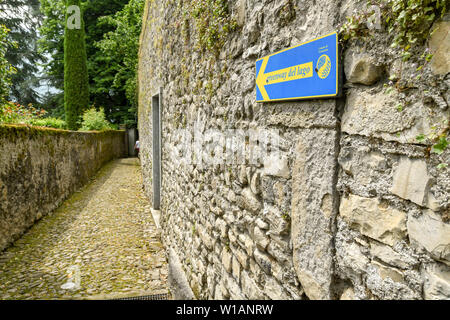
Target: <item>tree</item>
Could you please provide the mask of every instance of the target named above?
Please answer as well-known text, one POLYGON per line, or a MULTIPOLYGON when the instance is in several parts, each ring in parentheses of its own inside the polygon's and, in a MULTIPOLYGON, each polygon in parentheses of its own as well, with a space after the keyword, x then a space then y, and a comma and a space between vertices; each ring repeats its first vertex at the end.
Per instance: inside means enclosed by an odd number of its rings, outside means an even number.
POLYGON ((4 25, 0 25, 0 117, 3 109, 2 106, 5 103, 10 91, 11 83, 11 76, 15 71, 14 67, 9 63, 5 56, 7 51, 9 47, 14 46, 8 38, 8 34, 9 30, 4 25))
MULTIPOLYGON (((112 15, 121 10, 129 0, 92 0, 82 3, 86 38, 86 51, 88 59, 89 88, 91 101, 98 107, 104 107, 107 119, 115 123, 123 122, 123 115, 128 113, 130 105, 126 97, 124 88, 112 88, 117 68, 116 64, 100 50, 94 44, 103 39, 104 34, 114 30, 114 26, 107 23, 99 22, 99 18, 106 15, 112 15)), ((64 43, 64 15, 65 7, 64 0, 41 0, 41 10, 44 16, 43 22, 40 30, 41 38, 39 42, 42 52, 51 57, 45 65, 46 75, 51 85, 62 91, 64 87, 64 43)), ((53 109, 52 114, 56 116, 64 112, 63 108, 57 107, 60 102, 60 93, 51 93, 44 97, 46 110, 50 105, 53 109)))
POLYGON ((80 0, 66 0, 66 7, 65 31, 64 42, 64 100, 66 121, 69 129, 73 130, 77 130, 80 125, 79 121, 83 113, 89 106, 89 90, 87 64, 87 60, 85 42, 85 35, 83 17, 81 13, 81 5, 80 0), (71 11, 72 8, 78 8, 78 10, 71 11))
POLYGON ((22 104, 26 104, 31 103, 35 104, 39 102, 40 97, 36 89, 40 86, 40 80, 38 76, 38 63, 45 59, 38 51, 37 44, 38 34, 36 26, 39 26, 41 19, 39 8, 39 0, 9 0, 8 2, 0 1, 0 23, 10 29, 9 38, 17 43, 17 46, 10 46, 7 50, 5 54, 6 59, 16 68, 18 72, 11 76, 11 89, 9 95, 9 99, 18 101, 22 104))
POLYGON ((137 100, 137 68, 138 62, 139 40, 142 24, 142 18, 145 0, 131 0, 123 9, 112 16, 106 16, 99 19, 99 24, 107 24, 113 26, 114 30, 103 35, 104 39, 96 43, 96 46, 101 49, 103 59, 108 62, 108 65, 115 66, 108 70, 110 75, 113 75, 113 80, 110 86, 111 77, 105 81, 102 77, 94 79, 99 88, 112 88, 116 91, 124 91, 128 104, 122 108, 116 107, 116 112, 120 115, 122 122, 130 126, 136 126, 137 100))

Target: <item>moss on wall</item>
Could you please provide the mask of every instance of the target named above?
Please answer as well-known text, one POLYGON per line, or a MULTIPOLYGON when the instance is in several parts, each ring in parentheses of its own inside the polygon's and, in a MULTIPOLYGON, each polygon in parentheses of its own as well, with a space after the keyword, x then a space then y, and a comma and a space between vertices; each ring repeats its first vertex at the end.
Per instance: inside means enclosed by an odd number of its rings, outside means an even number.
POLYGON ((125 156, 126 152, 124 131, 79 132, 47 128, 39 128, 22 125, 2 125, 0 131, 0 252, 20 236, 39 219, 53 210, 65 199, 71 194, 86 183, 103 165, 112 159, 125 156))

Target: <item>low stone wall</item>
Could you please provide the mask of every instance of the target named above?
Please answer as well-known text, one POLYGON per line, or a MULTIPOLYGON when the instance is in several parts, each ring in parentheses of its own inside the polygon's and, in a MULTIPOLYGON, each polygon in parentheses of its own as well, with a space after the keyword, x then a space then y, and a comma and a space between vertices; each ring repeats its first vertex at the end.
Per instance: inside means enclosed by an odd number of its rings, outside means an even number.
POLYGON ((0 126, 0 252, 19 237, 39 219, 56 208, 71 194, 86 183, 107 161, 126 155, 124 131, 86 132, 77 132, 21 126, 0 126))

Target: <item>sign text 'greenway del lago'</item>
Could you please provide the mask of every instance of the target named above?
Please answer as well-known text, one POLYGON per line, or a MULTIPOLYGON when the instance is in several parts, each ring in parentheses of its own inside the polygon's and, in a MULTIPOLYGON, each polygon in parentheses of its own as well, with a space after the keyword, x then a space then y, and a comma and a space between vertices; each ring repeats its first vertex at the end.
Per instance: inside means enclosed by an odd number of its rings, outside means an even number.
POLYGON ((339 69, 338 36, 336 32, 269 55, 256 61, 256 98, 257 102, 263 102, 302 99, 321 98, 329 98, 339 96, 340 91, 339 84, 339 69))

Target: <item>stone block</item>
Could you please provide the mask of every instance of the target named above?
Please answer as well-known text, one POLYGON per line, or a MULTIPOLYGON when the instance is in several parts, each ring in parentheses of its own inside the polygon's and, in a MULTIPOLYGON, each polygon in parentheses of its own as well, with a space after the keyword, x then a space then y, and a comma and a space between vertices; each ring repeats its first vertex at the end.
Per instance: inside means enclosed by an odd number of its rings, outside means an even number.
POLYGON ((346 50, 344 61, 344 69, 347 80, 352 83, 357 84, 372 85, 380 79, 382 75, 382 68, 376 65, 373 58, 367 54, 363 53, 358 53, 352 49, 346 50))
POLYGON ((287 179, 288 178, 290 177, 290 172, 289 167, 288 160, 286 156, 277 154, 275 153, 270 153, 264 160, 264 175, 275 176, 287 179))
POLYGON ((243 26, 245 22, 246 10, 246 1, 244 0, 238 0, 236 3, 236 21, 238 25, 239 26, 243 26))
POLYGON ((264 292, 270 299, 275 300, 286 300, 290 298, 284 293, 283 287, 276 281, 276 280, 271 277, 267 277, 266 280, 264 288, 264 292))
POLYGON ((264 272, 270 275, 272 270, 272 263, 270 257, 266 254, 257 249, 255 249, 254 253, 254 257, 256 262, 261 268, 264 272))
POLYGON ((432 264, 425 267, 423 271, 424 283, 423 291, 424 293, 424 298, 427 300, 450 300, 450 268, 442 264, 432 264))
POLYGON ((388 264, 402 269, 407 269, 419 263, 417 260, 409 255, 401 254, 395 251, 390 247, 386 245, 373 241, 371 241, 370 246, 370 254, 375 257, 388 264))
POLYGON ((337 168, 337 136, 335 130, 321 129, 305 129, 299 133, 294 152, 295 156, 292 169, 292 192, 291 217, 291 235, 293 251, 293 263, 298 278, 307 296, 311 299, 331 299, 330 287, 332 279, 333 251, 333 245, 332 241, 333 235, 332 227, 336 212, 335 204, 337 200, 335 193, 335 184, 334 179, 337 168), (332 212, 322 212, 323 198, 330 196, 332 212))
POLYGON ((261 193, 261 185, 260 172, 255 172, 252 177, 251 180, 250 187, 252 192, 257 195, 261 193))
POLYGON ((243 293, 245 294, 248 299, 253 300, 263 300, 265 297, 262 291, 258 286, 256 283, 249 275, 246 271, 242 271, 241 274, 241 285, 243 293))
POLYGON ((249 264, 249 255, 244 250, 237 248, 238 249, 234 249, 233 252, 235 255, 237 259, 244 269, 247 269, 249 264))
POLYGON ((361 251, 360 246, 354 242, 346 243, 348 242, 340 242, 336 247, 336 253, 338 260, 339 266, 342 268, 352 269, 352 273, 361 274, 365 272, 370 261, 361 251))
POLYGON ((232 263, 232 274, 238 283, 239 283, 240 279, 240 273, 241 267, 239 263, 239 262, 235 256, 233 256, 232 263))
POLYGON ((270 223, 270 233, 275 234, 285 234, 289 232, 289 228, 290 226, 289 222, 284 219, 279 209, 273 206, 268 205, 264 205, 264 216, 270 223))
POLYGON ((232 268, 232 254, 228 249, 224 248, 222 252, 222 264, 227 272, 231 272, 232 268))
POLYGON ((251 212, 256 213, 261 209, 261 204, 260 202, 252 192, 249 188, 244 188, 242 192, 242 195, 237 197, 236 201, 239 206, 251 212))
POLYGON ((388 278, 396 282, 404 283, 404 277, 401 271, 397 269, 386 266, 381 264, 376 261, 372 261, 372 265, 373 265, 377 268, 380 278, 384 280, 388 278))
POLYGON ((375 198, 366 198, 351 194, 346 198, 342 198, 340 208, 340 216, 348 223, 350 227, 369 237, 377 240, 386 244, 393 245, 398 241, 403 240, 406 234, 406 213, 391 207, 375 198))
POLYGON ((273 257, 280 263, 285 263, 291 259, 291 257, 289 253, 290 252, 286 250, 276 242, 271 240, 267 247, 267 252, 273 257))
POLYGON ((420 134, 431 135, 433 123, 443 118, 448 118, 448 115, 439 110, 434 111, 434 116, 420 100, 406 107, 401 112, 396 109, 401 102, 398 94, 393 94, 389 95, 383 92, 362 90, 358 88, 353 88, 348 91, 346 104, 341 124, 342 131, 349 134, 381 138, 387 141, 395 141, 403 143, 409 143, 418 144, 416 137, 420 134))
POLYGON ((404 199, 407 199, 421 206, 425 204, 427 200, 427 196, 430 186, 430 178, 428 174, 426 161, 418 159, 411 159, 407 157, 401 157, 393 177, 393 181, 391 189, 392 193, 404 199))
POLYGON ((260 218, 257 218, 255 221, 256 224, 260 229, 267 230, 269 229, 269 224, 260 218))
POLYGON ((450 20, 448 14, 443 21, 437 22, 433 28, 429 42, 429 47, 433 55, 431 62, 431 68, 433 73, 437 75, 447 75, 450 71, 450 54, 449 56, 450 48, 450 20))
POLYGON ((422 215, 416 217, 411 214, 408 217, 407 228, 410 241, 413 244, 424 248, 436 259, 450 265, 450 224, 443 222, 441 217, 437 214, 430 210, 424 210, 422 215))
POLYGON ((215 226, 220 232, 220 237, 223 241, 224 240, 228 238, 228 227, 226 223, 223 219, 218 218, 217 220, 216 218, 215 226))
POLYGON ((340 297, 340 300, 355 300, 355 296, 353 288, 349 287, 343 291, 343 292, 340 297))
POLYGON ((266 235, 264 231, 259 228, 259 227, 256 226, 255 225, 253 234, 254 240, 258 248, 263 251, 266 250, 267 247, 269 243, 269 239, 266 235))

